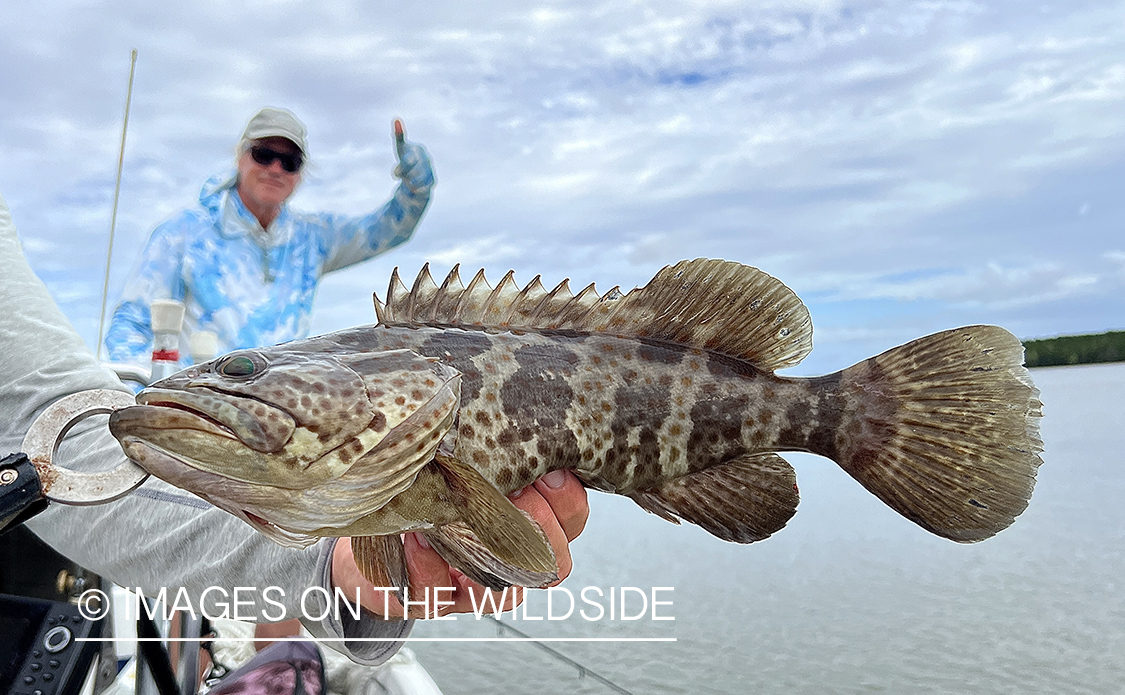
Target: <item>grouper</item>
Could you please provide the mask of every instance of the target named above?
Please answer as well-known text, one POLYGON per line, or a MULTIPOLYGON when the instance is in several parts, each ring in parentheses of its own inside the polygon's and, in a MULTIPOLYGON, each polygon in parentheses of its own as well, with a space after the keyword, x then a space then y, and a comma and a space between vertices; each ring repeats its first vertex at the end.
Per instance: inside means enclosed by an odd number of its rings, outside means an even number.
POLYGON ((156 382, 110 418, 110 429, 129 457, 151 473, 237 516, 279 543, 300 548, 326 536, 351 537, 361 571, 378 586, 403 586, 405 567, 400 533, 419 531, 450 564, 486 587, 541 586, 554 580, 557 569, 546 536, 505 497, 550 471, 569 468, 590 488, 628 496, 644 509, 675 523, 690 522, 727 541, 749 543, 768 538, 790 520, 799 502, 795 471, 778 452, 805 451, 829 458, 890 507, 928 531, 958 542, 982 541, 1010 525, 1029 503, 1039 465, 1041 403, 1023 362, 1022 343, 995 325, 962 327, 921 338, 829 375, 789 379, 774 372, 798 364, 812 349, 812 325, 806 306, 784 284, 760 270, 730 261, 698 259, 663 268, 644 288, 598 294, 593 285, 574 295, 566 282, 547 291, 538 278, 520 289, 510 272, 493 288, 480 272, 465 286, 456 267, 439 286, 425 267, 409 290, 394 271, 385 301, 375 298, 378 323, 272 347, 233 352, 156 382))

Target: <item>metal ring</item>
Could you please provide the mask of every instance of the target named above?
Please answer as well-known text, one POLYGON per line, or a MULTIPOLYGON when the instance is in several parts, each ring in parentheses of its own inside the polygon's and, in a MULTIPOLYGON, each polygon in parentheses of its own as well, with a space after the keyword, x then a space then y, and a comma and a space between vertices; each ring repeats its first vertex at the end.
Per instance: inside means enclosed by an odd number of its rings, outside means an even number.
POLYGON ((111 470, 93 473, 78 472, 56 466, 53 461, 62 440, 72 427, 85 418, 99 414, 108 414, 123 407, 137 405, 134 396, 126 391, 99 389, 74 393, 51 404, 33 423, 23 441, 22 450, 35 466, 41 480, 42 489, 47 499, 69 505, 89 505, 107 502, 126 495, 137 487, 148 477, 148 473, 128 459, 111 470))

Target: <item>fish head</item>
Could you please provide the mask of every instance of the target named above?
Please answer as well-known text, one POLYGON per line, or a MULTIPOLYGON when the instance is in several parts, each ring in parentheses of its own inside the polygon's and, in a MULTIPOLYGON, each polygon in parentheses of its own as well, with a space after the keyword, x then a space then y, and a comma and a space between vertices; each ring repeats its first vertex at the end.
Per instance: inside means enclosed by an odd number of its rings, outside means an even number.
MULTIPOLYGON (((441 416, 455 410, 459 396, 459 371, 408 350, 337 354, 283 346, 238 351, 176 373, 137 394, 137 405, 117 410, 110 418, 110 429, 129 457, 155 475, 180 486, 190 472, 203 472, 235 481, 278 488, 303 489, 340 477, 361 459, 404 429, 447 428, 451 418, 441 416)), ((426 432, 426 441, 441 439, 436 433, 426 432)), ((432 456, 432 452, 418 451, 418 458, 432 456)))

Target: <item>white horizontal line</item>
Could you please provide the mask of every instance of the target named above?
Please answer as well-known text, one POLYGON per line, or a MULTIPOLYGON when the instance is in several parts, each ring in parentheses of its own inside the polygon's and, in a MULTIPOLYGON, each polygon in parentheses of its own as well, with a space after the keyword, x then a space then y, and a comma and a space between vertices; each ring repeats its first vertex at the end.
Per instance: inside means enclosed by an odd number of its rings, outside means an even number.
POLYGON ((303 638, 297 637, 275 638, 211 638, 144 638, 115 637, 111 638, 75 638, 75 642, 170 642, 174 643, 208 641, 249 642, 306 641, 319 642, 676 642, 678 638, 505 638, 501 637, 489 638, 443 638, 439 637, 427 638, 423 637, 411 638, 303 638))

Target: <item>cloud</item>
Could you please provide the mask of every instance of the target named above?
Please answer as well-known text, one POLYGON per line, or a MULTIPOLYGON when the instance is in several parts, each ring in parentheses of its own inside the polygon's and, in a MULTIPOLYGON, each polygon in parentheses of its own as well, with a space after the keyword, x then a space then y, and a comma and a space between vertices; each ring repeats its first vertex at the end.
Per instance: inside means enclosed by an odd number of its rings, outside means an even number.
POLYGON ((291 106, 309 124, 313 166, 293 205, 358 214, 380 206, 393 189, 390 120, 397 115, 433 155, 439 180, 432 207, 413 241, 388 257, 333 278, 320 295, 317 329, 370 321, 369 290, 384 287, 391 266, 487 266, 497 276, 508 269, 607 286, 642 284, 663 264, 695 256, 726 257, 764 267, 814 302, 853 312, 850 336, 877 337, 915 326, 966 319, 1016 323, 1041 336, 1081 319, 1091 331, 1120 326, 1123 262, 1115 255, 1123 210, 1114 181, 1125 175, 1125 10, 1122 1, 1029 8, 953 0, 922 3, 788 1, 753 3, 658 0, 642 4, 601 0, 535 6, 504 0, 481 7, 448 1, 386 8, 354 0, 327 0, 314 4, 221 0, 202 6, 14 0, 5 5, 0 81, 6 107, 0 115, 0 189, 11 204, 29 255, 75 322, 84 326, 97 310, 102 261, 70 250, 105 248, 131 47, 139 50, 112 283, 118 292, 136 249, 156 223, 194 200, 204 179, 230 164, 234 142, 249 116, 262 104, 291 106))

